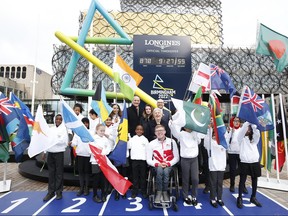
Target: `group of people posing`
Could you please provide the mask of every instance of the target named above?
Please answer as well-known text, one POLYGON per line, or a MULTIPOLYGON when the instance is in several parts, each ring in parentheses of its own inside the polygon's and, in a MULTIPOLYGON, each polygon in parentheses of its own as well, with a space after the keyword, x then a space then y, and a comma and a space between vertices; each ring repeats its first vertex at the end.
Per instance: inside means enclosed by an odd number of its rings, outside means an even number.
MULTIPOLYGON (((235 178, 238 168, 240 175, 240 180, 238 190, 238 196, 236 204, 238 208, 243 208, 242 193, 248 193, 245 184, 248 175, 251 175, 252 191, 250 202, 260 207, 262 206, 256 198, 257 184, 257 179, 261 174, 257 145, 260 138, 260 133, 256 126, 244 121, 242 126, 239 118, 234 117, 231 126, 227 127, 226 139, 229 146, 227 150, 216 142, 212 119, 207 134, 201 134, 188 128, 181 128, 173 123, 170 112, 164 108, 164 101, 160 99, 157 103, 157 109, 146 103, 144 109, 140 106, 140 98, 135 95, 131 106, 127 108, 128 122, 128 137, 126 160, 126 164, 114 164, 121 175, 130 179, 133 184, 131 197, 135 198, 140 192, 145 199, 147 195, 147 173, 149 169, 155 174, 156 188, 154 203, 170 202, 170 195, 168 191, 168 183, 173 166, 177 166, 181 172, 183 201, 188 205, 198 205, 197 192, 199 181, 199 151, 203 157, 203 170, 206 179, 204 193, 210 193, 210 203, 213 207, 224 206, 224 201, 222 200, 223 182, 228 156, 230 179, 230 191, 235 193, 235 178)), ((78 170, 80 187, 77 196, 87 196, 90 192, 89 187, 92 174, 93 200, 98 203, 106 201, 106 197, 113 189, 103 174, 89 147, 88 143, 83 143, 80 137, 68 131, 62 121, 62 115, 58 114, 55 121, 54 132, 56 145, 47 150, 48 154, 47 161, 49 173, 48 193, 43 200, 47 201, 56 195, 56 199, 62 199, 64 152, 67 144, 76 149, 77 166, 78 170)), ((103 150, 102 154, 108 156, 114 150, 118 127, 122 114, 119 104, 112 104, 113 110, 105 122, 101 122, 94 110, 90 110, 88 119, 82 115, 83 107, 76 103, 73 109, 78 117, 90 131, 95 141, 91 144, 103 150)), ((114 200, 119 200, 121 196, 125 199, 127 194, 120 195, 116 190, 114 200)))

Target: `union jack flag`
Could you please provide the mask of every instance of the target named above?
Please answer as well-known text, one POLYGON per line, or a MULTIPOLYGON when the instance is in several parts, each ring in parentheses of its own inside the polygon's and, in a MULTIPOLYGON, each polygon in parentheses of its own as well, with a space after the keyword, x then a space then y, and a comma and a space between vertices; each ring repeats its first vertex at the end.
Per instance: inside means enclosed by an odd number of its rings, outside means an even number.
POLYGON ((274 129, 272 118, 272 116, 270 112, 269 105, 259 96, 251 89, 247 86, 246 85, 243 89, 240 99, 239 105, 238 112, 237 116, 240 118, 249 122, 256 125, 260 131, 266 131, 274 129))
POLYGON ((13 104, 11 102, 8 98, 9 97, 4 97, 6 98, 1 98, 0 101, 0 113, 5 113, 3 114, 7 115, 11 114, 12 110, 9 108, 14 108, 13 104))
POLYGON ((259 97, 258 96, 255 92, 252 96, 247 92, 245 92, 243 96, 243 100, 242 103, 245 104, 251 103, 251 104, 253 108, 254 112, 257 112, 257 109, 261 110, 263 107, 263 105, 262 104, 266 102, 261 98, 259 97))

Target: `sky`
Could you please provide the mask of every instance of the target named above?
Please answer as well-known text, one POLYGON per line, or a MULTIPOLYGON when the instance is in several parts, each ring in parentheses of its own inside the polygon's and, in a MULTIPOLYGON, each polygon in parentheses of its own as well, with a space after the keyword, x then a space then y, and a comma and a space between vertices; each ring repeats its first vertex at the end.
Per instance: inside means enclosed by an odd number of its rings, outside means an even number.
MULTIPOLYGON (((53 73, 52 68, 53 44, 62 44, 54 35, 56 31, 60 31, 66 35, 71 36, 77 36, 79 23, 78 19, 80 12, 89 8, 91 0, 0 0, 0 64, 31 64, 51 74, 53 73)), ((288 36, 288 0, 280 0, 222 0, 223 31, 224 45, 231 47, 255 47, 256 40, 257 24, 260 22, 280 33, 288 36)), ((120 10, 120 4, 118 0, 97 0, 108 10, 120 10)))

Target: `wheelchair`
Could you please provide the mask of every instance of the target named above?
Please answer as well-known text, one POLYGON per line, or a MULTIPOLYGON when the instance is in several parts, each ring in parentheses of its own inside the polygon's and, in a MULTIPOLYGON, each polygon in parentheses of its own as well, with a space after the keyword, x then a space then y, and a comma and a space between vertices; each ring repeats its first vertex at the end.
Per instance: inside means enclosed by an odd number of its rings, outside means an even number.
POLYGON ((155 203, 156 184, 155 181, 156 174, 154 169, 152 168, 154 167, 150 167, 148 174, 147 185, 147 194, 149 197, 149 209, 152 210, 154 206, 154 208, 163 208, 163 207, 167 208, 171 208, 171 206, 174 211, 178 211, 178 206, 176 202, 179 198, 180 197, 179 182, 179 177, 178 168, 177 165, 173 166, 171 171, 170 173, 169 188, 170 202, 165 202, 161 201, 160 203, 155 203), (173 194, 173 183, 175 188, 175 192, 173 194))

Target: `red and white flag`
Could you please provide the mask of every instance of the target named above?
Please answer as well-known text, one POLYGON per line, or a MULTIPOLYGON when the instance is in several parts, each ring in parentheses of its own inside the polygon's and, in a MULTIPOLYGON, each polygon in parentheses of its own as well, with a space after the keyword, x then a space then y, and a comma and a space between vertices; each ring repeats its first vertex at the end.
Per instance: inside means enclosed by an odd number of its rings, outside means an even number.
POLYGON ((116 190, 122 195, 124 195, 132 184, 129 180, 125 179, 122 175, 119 174, 116 168, 111 162, 106 155, 103 155, 101 154, 102 150, 93 145, 89 144, 91 151, 100 168, 107 179, 115 189, 116 190))
POLYGON ((189 90, 196 93, 200 86, 205 89, 204 91, 210 90, 210 67, 207 65, 203 63, 200 63, 200 64, 197 71, 193 74, 193 77, 189 87, 189 90))

